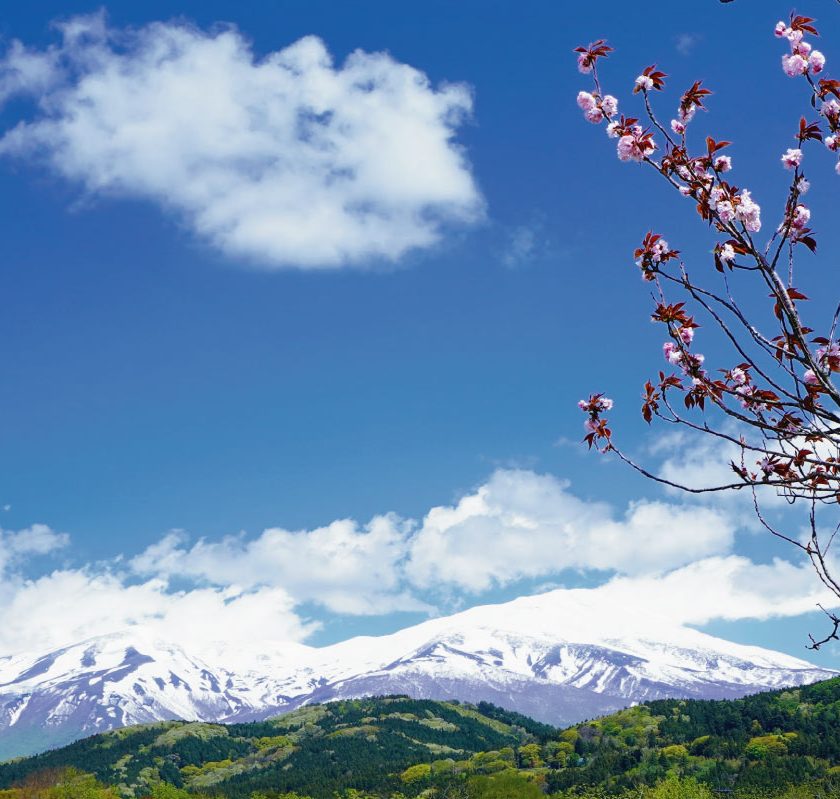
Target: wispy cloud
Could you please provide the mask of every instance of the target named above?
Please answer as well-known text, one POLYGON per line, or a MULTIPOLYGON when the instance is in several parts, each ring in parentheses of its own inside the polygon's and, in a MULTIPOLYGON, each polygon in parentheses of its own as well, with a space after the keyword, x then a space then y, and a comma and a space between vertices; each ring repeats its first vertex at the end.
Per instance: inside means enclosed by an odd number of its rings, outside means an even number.
POLYGON ((521 225, 512 229, 508 234, 505 248, 502 253, 502 263, 509 268, 516 268, 527 264, 534 254, 538 245, 539 227, 534 225, 521 225))
POLYGON ((500 244, 500 260, 505 267, 512 269, 521 268, 545 258, 552 249, 552 244, 547 233, 545 219, 541 213, 533 213, 531 218, 521 224, 506 227, 502 227, 502 240, 500 244))
POLYGON ((423 73, 384 54, 357 51, 337 67, 322 41, 312 35, 259 59, 241 33, 230 27, 207 32, 182 23, 157 23, 130 30, 110 29, 103 14, 62 22, 60 44, 38 51, 14 41, 0 62, 0 102, 14 95, 28 95, 37 101, 34 113, 0 138, 0 154, 35 159, 63 177, 79 184, 92 196, 125 195, 148 199, 176 214, 191 231, 229 255, 262 267, 333 268, 399 258, 410 250, 434 245, 446 225, 470 223, 482 215, 483 202, 455 133, 473 107, 470 89, 458 83, 433 87, 423 73))
POLYGON ((680 55, 685 56, 690 55, 695 48, 702 40, 702 35, 694 33, 681 33, 675 39, 675 48, 680 55))

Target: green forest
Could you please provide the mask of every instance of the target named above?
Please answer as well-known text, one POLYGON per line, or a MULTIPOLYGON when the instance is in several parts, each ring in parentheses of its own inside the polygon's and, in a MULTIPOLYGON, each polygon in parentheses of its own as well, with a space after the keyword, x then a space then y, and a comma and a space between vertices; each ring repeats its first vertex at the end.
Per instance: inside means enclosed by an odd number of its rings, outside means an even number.
POLYGON ((720 795, 752 799, 840 796, 840 678, 805 687, 724 701, 669 700, 649 702, 562 731, 486 703, 472 705, 393 696, 313 705, 268 721, 226 725, 185 722, 166 722, 108 732, 37 756, 0 764, 0 799, 334 799, 495 799, 555 797, 637 797, 652 799, 711 799, 720 795))

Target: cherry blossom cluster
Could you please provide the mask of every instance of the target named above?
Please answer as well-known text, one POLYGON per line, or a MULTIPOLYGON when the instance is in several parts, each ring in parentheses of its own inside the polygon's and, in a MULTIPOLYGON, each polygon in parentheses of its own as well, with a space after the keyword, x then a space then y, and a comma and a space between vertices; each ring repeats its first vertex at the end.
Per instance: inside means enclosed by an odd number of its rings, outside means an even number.
POLYGON ((753 385, 749 364, 744 363, 729 370, 724 376, 727 384, 735 394, 742 408, 756 410, 766 407, 761 404, 760 399, 760 392, 757 386, 753 385))
MULTIPOLYGON (((790 25, 782 21, 778 22, 774 30, 776 37, 785 39, 790 43, 791 53, 783 55, 782 62, 783 71, 790 77, 806 76, 815 90, 816 98, 823 101, 819 112, 828 120, 830 132, 824 139, 825 146, 834 153, 840 150, 840 81, 820 79, 816 85, 811 77, 824 71, 826 59, 820 51, 813 49, 810 43, 804 40, 806 34, 818 35, 813 25, 814 20, 809 17, 792 15, 790 25)), ((789 150, 782 159, 787 168, 799 167, 799 163, 792 163, 789 154, 796 152, 789 150)), ((835 164, 835 171, 840 175, 840 159, 835 164)))
POLYGON ((689 349, 694 339, 695 330, 698 326, 694 319, 685 313, 682 302, 672 306, 660 304, 652 317, 653 321, 665 323, 673 340, 664 342, 662 349, 664 358, 670 365, 679 367, 685 376, 691 378, 695 386, 699 385, 706 379, 706 374, 702 367, 706 357, 698 353, 692 353, 689 349))
POLYGON ((647 280, 653 280, 661 265, 678 257, 679 251, 672 249, 659 233, 647 232, 641 246, 634 251, 634 258, 637 266, 641 269, 643 278, 647 280))
POLYGON ((577 405, 582 411, 597 415, 598 413, 611 410, 614 404, 612 400, 600 394, 590 395, 589 400, 580 400, 577 405))
POLYGON ((575 48, 575 52, 578 53, 577 62, 579 71, 583 74, 588 74, 594 71, 598 58, 604 57, 614 49, 607 45, 605 40, 601 39, 586 47, 581 47, 575 48))
POLYGON ((795 170, 801 165, 803 157, 803 153, 801 149, 797 148, 788 148, 781 158, 781 161, 784 167, 789 170, 795 170))
POLYGON ((801 16, 792 16, 790 24, 779 21, 774 30, 776 37, 785 39, 790 43, 791 52, 782 56, 782 66, 784 73, 790 77, 795 77, 808 74, 815 75, 823 71, 826 61, 824 56, 820 51, 814 50, 804 37, 807 32, 816 35, 816 31, 811 24, 814 20, 810 18, 801 16))
MULTIPOLYGON (((698 214, 731 237, 715 244, 714 263, 719 271, 738 268, 738 256, 756 256, 750 236, 762 229, 761 209, 749 190, 732 186, 723 176, 732 170, 732 158, 720 152, 730 143, 706 138, 706 153, 690 156, 686 144, 686 129, 711 92, 696 81, 682 96, 670 128, 680 138, 676 143, 657 121, 650 106, 649 93, 664 90, 666 74, 650 65, 634 80, 633 94, 642 94, 651 128, 643 128, 638 119, 618 115, 618 100, 611 95, 602 95, 597 72, 597 61, 613 51, 602 39, 591 46, 577 48, 579 71, 594 74, 594 92, 580 91, 576 101, 588 121, 597 124, 607 121, 607 135, 617 140, 617 155, 621 161, 646 161, 666 177, 683 195, 696 199, 698 214), (652 155, 659 149, 653 135, 655 128, 664 135, 665 152, 658 162, 652 155)), ((696 323, 684 312, 682 303, 671 305, 661 302, 652 318, 667 325, 671 339, 663 344, 663 356, 670 365, 679 368, 683 377, 660 375, 659 387, 648 384, 643 414, 649 422, 666 390, 677 388, 684 392, 687 407, 702 406, 707 397, 719 404, 727 393, 737 398, 742 408, 760 414, 779 409, 779 398, 773 391, 764 391, 753 383, 748 362, 727 371, 723 380, 713 380, 703 368, 704 356, 691 351, 696 323), (681 384, 688 377, 688 387, 681 384)), ((801 119, 797 147, 788 148, 780 158, 783 167, 794 172, 790 197, 777 235, 793 243, 802 241, 813 250, 816 244, 809 235, 810 209, 799 199, 810 187, 801 170, 804 157, 802 144, 809 139, 823 139, 819 125, 801 119)), ((797 64, 798 74, 816 75, 823 70, 826 60, 803 39, 806 33, 817 35, 810 18, 792 16, 790 25, 780 24, 776 34, 789 40, 792 49, 784 64, 797 64)), ((645 280, 658 280, 664 264, 680 255, 661 235, 649 232, 633 256, 645 280)), ((821 79, 818 85, 811 83, 822 102, 821 113, 832 130, 825 143, 834 153, 840 151, 840 83, 821 79)), ((601 439, 609 440, 601 413, 613 405, 598 394, 578 404, 590 415, 586 423, 589 446, 601 439)), ((816 354, 816 361, 840 365, 840 346, 826 341, 816 354)), ((797 351, 788 334, 773 339, 778 358, 791 360, 797 351)), ((812 398, 821 390, 820 377, 809 368, 802 379, 812 398)), ((799 429, 784 413, 778 423, 786 429, 799 429)), ((806 298, 791 288, 787 293, 790 302, 806 298)))
POLYGON ((840 372, 840 345, 836 342, 830 341, 816 350, 816 357, 821 366, 831 372, 840 372))
MULTIPOLYGON (((840 389, 833 381, 840 368, 840 307, 835 313, 828 338, 814 337, 814 330, 806 325, 798 302, 809 299, 795 287, 795 263, 800 243, 814 253, 817 244, 810 230, 812 212, 803 200, 810 187, 803 171, 806 141, 820 141, 839 158, 834 167, 840 175, 840 81, 822 76, 827 60, 805 37, 818 35, 811 18, 792 14, 789 23, 779 22, 774 33, 791 47, 781 60, 785 75, 804 77, 812 107, 820 112, 820 120, 810 122, 802 115, 791 147, 781 148, 780 164, 791 173, 780 223, 760 245, 755 239, 762 228, 762 210, 749 189, 730 182, 733 160, 723 152, 731 143, 707 137, 701 149, 689 142, 688 129, 710 93, 698 80, 682 96, 669 127, 654 111, 654 93, 664 91, 666 75, 651 65, 633 80, 632 93, 641 97, 643 121, 618 115, 618 100, 602 93, 597 63, 613 51, 603 40, 577 50, 579 71, 592 75, 594 90, 578 94, 578 104, 589 122, 605 124, 621 161, 642 162, 696 205, 696 211, 715 236, 713 254, 715 269, 722 274, 719 290, 694 281, 686 264, 662 236, 649 231, 633 256, 644 280, 652 282, 655 306, 652 321, 666 325, 667 335, 661 350, 667 366, 644 385, 641 412, 646 423, 656 418, 729 442, 740 450, 740 459, 729 464, 737 477, 700 488, 648 470, 623 452, 603 416, 613 404, 600 393, 578 403, 585 414, 586 443, 602 452, 612 452, 646 477, 695 493, 768 485, 792 504, 802 499, 810 509, 810 534, 807 540, 773 527, 765 518, 754 493, 755 512, 768 530, 804 550, 821 580, 840 600, 840 577, 831 575, 826 555, 835 535, 821 542, 813 510, 817 503, 840 503, 840 413, 840 389), (718 327, 744 361, 716 372, 705 367, 705 356, 695 351, 698 326, 682 302, 671 302, 667 289, 678 289, 718 327), (750 285, 764 297, 769 289, 773 311, 759 325, 745 314, 737 290, 750 285), (700 421, 688 418, 685 411, 715 409, 700 421)), ((831 640, 840 641, 840 611, 829 614, 834 631, 821 641, 811 639, 814 649, 831 640)))
MULTIPOLYGON (((823 140, 826 147, 832 152, 840 155, 840 106, 839 97, 830 97, 820 106, 820 113, 826 120, 830 132, 823 140)), ((825 92, 825 96, 832 92, 840 96, 840 82, 822 80, 820 84, 820 91, 825 92)), ((836 172, 840 175, 840 157, 835 165, 836 172)))
MULTIPOLYGON (((823 337, 815 338, 814 342, 822 345, 815 350, 815 361, 825 376, 833 372, 840 372, 840 344, 832 340, 823 337)), ((803 380, 815 394, 823 392, 821 379, 813 369, 807 369, 803 376, 803 380)))
POLYGON ((585 119, 594 124, 600 123, 605 119, 610 119, 618 113, 618 100, 610 94, 602 98, 596 93, 592 93, 581 91, 577 97, 577 104, 583 110, 585 119))
POLYGON ((612 119, 618 115, 618 101, 613 95, 605 95, 602 99, 597 92, 580 91, 577 96, 577 105, 583 112, 585 119, 595 125, 607 120, 607 134, 612 138, 618 138, 617 153, 621 161, 642 161, 657 149, 652 134, 641 127, 636 119, 612 119))
POLYGON ((707 201, 709 209, 717 214, 718 218, 723 225, 727 225, 737 220, 743 224, 747 231, 754 233, 761 231, 761 207, 753 200, 749 190, 744 190, 737 194, 726 182, 722 181, 709 191, 707 201))
POLYGON ((590 448, 594 446, 602 452, 608 451, 610 447, 611 432, 606 419, 601 416, 602 413, 610 411, 614 405, 613 401, 602 394, 593 394, 587 399, 578 401, 578 407, 588 416, 584 423, 584 427, 587 433, 584 439, 590 448), (604 442, 602 446, 598 446, 599 440, 604 442))

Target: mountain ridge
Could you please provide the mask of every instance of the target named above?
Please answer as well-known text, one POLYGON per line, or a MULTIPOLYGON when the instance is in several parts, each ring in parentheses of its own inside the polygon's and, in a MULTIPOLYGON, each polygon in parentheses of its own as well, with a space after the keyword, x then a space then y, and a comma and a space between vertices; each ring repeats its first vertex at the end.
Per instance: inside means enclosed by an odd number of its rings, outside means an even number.
POLYGON ((686 627, 662 626, 660 620, 621 622, 585 605, 573 591, 555 591, 496 605, 479 606, 448 617, 432 619, 385 636, 353 638, 324 648, 270 642, 247 651, 220 645, 199 655, 140 629, 116 632, 48 652, 0 657, 0 760, 62 745, 86 735, 133 724, 171 719, 228 722, 260 720, 312 703, 362 696, 403 693, 416 698, 488 701, 562 727, 646 700, 669 698, 731 698, 764 690, 814 682, 836 673, 781 653, 725 641, 686 627))

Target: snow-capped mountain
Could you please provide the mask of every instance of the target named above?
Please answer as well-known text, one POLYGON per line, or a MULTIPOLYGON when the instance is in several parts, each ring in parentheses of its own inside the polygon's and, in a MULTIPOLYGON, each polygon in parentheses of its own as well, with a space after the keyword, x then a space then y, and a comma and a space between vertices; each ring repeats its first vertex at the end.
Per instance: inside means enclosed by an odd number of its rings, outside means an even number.
POLYGON ((257 642, 251 651, 220 646, 200 654, 187 652, 177 644, 152 637, 136 628, 72 645, 50 653, 24 654, 0 658, 0 759, 31 753, 114 727, 173 718, 213 721, 253 720, 284 712, 306 703, 373 694, 404 693, 417 697, 488 701, 561 726, 648 699, 666 697, 722 698, 825 679, 835 673, 778 652, 731 643, 685 627, 664 627, 651 620, 626 621, 586 605, 585 592, 556 591, 503 604, 478 607, 379 637, 358 637, 324 648, 257 642))

